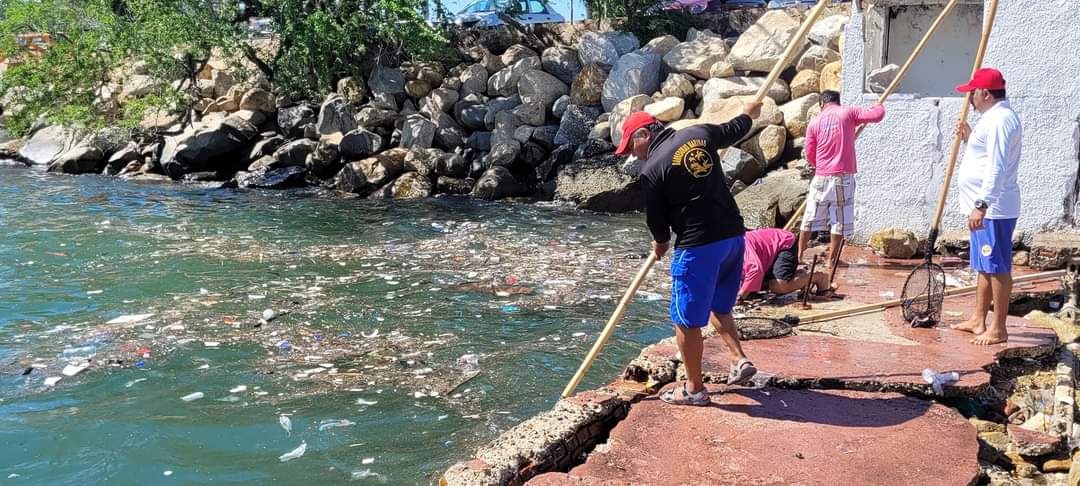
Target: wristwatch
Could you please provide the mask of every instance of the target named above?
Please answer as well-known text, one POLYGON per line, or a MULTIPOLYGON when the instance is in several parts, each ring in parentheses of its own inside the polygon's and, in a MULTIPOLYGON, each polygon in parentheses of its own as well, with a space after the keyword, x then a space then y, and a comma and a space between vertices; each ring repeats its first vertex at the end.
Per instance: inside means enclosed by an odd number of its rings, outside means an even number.
POLYGON ((975 209, 983 210, 987 209, 988 206, 986 202, 982 200, 975 200, 974 205, 975 209))

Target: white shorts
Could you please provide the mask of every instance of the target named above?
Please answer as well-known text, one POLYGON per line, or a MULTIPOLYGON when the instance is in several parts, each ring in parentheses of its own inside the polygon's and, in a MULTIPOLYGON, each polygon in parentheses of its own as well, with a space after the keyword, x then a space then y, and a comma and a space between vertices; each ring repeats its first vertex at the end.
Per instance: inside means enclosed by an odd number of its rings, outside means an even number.
POLYGON ((824 231, 829 230, 832 234, 847 237, 853 236, 855 213, 854 208, 855 176, 851 174, 828 176, 814 176, 811 182, 809 190, 801 227, 802 231, 824 231))

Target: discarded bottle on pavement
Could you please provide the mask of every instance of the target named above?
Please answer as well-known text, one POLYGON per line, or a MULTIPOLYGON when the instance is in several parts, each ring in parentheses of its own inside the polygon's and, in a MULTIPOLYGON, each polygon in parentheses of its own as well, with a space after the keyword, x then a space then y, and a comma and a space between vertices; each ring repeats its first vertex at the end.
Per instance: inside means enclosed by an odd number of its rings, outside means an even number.
POLYGON ((939 395, 943 395, 943 386, 949 384, 959 381, 960 378, 957 372, 951 372, 939 373, 932 369, 928 368, 923 370, 922 374, 923 380, 930 384, 935 394, 939 395))

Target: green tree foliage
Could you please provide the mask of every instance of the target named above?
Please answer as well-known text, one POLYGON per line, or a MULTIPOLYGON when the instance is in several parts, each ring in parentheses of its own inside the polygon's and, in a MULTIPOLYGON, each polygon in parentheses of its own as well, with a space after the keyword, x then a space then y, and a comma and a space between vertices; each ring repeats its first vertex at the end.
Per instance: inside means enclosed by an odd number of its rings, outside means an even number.
POLYGON ((252 49, 245 49, 246 54, 275 84, 278 89, 293 95, 308 96, 322 94, 333 90, 335 81, 346 76, 358 75, 375 60, 392 60, 425 59, 440 56, 447 42, 442 34, 424 21, 421 13, 427 0, 347 0, 325 1, 299 0, 265 0, 261 2, 264 13, 273 18, 277 50, 269 56, 261 55, 252 49))
POLYGON ((587 10, 592 18, 623 18, 625 22, 623 28, 633 33, 644 41, 667 34, 672 34, 681 37, 690 27, 702 27, 703 21, 697 16, 681 10, 664 10, 656 7, 662 2, 658 0, 585 0, 587 10))
POLYGON ((107 124, 133 126, 149 109, 180 110, 194 84, 196 73, 207 60, 212 49, 228 49, 237 29, 231 22, 222 22, 222 15, 232 15, 226 10, 213 10, 203 0, 2 0, 3 16, 0 20, 0 51, 9 61, 9 67, 0 78, 0 93, 8 110, 6 128, 15 135, 25 133, 37 120, 92 128, 107 124), (122 111, 113 101, 109 92, 110 84, 135 65, 142 66, 155 81, 150 95, 122 111), (48 34, 52 41, 47 48, 34 52, 19 44, 19 35, 48 34))

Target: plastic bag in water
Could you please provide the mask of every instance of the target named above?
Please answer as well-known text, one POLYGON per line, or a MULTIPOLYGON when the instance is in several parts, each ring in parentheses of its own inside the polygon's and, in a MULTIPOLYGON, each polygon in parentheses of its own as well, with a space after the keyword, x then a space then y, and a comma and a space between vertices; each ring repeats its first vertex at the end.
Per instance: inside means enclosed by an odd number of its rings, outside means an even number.
POLYGON ((293 450, 280 456, 279 459, 282 462, 286 462, 303 456, 306 451, 306 442, 302 442, 300 446, 293 450))
POLYGON ((331 419, 321 421, 318 430, 321 432, 329 429, 341 427, 346 427, 350 426, 355 425, 355 423, 345 419, 339 420, 335 420, 331 419))
POLYGON ((291 436, 292 425, 289 417, 282 414, 279 418, 279 423, 284 430, 291 436))

